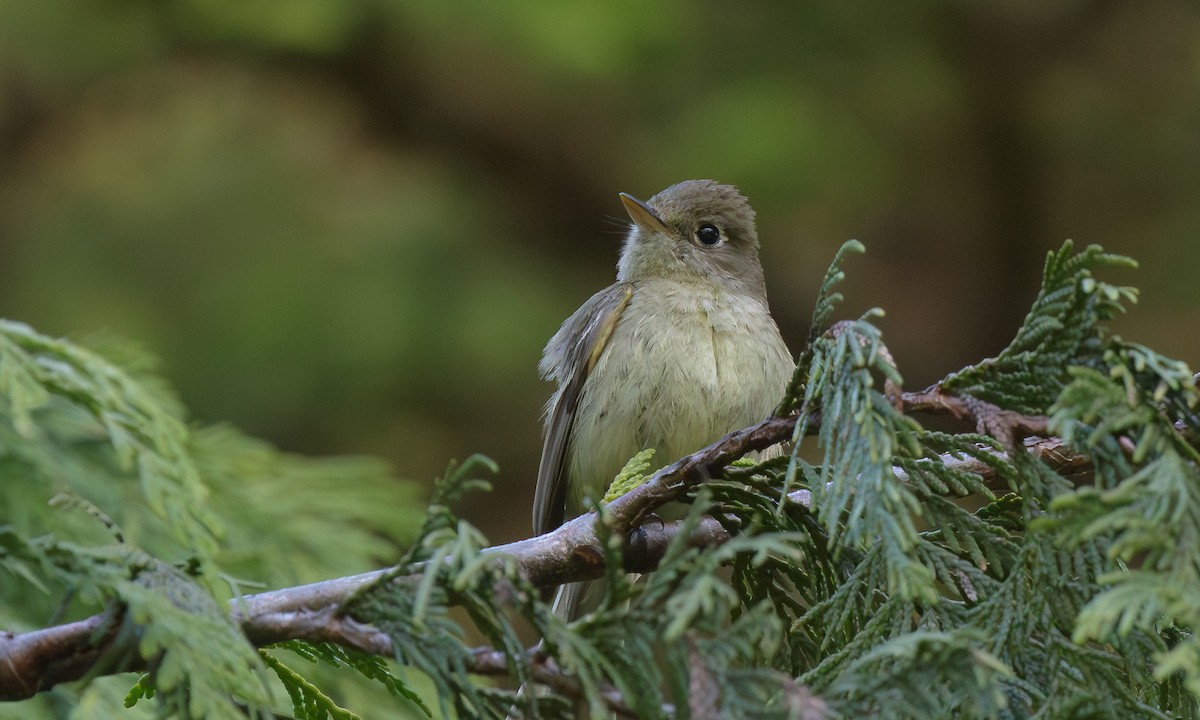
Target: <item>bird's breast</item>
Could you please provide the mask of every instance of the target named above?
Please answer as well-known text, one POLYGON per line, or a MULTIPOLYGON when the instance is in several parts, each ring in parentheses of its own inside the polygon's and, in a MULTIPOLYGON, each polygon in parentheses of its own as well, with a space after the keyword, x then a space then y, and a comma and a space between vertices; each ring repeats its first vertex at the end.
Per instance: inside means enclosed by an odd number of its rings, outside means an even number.
POLYGON ((596 499, 632 455, 648 447, 656 450, 655 463, 662 465, 707 445, 731 430, 755 423, 768 415, 781 398, 792 369, 792 360, 763 301, 686 284, 662 281, 637 287, 583 389, 572 442, 571 474, 581 480, 579 497, 568 499, 574 513, 581 511, 583 492, 596 499))

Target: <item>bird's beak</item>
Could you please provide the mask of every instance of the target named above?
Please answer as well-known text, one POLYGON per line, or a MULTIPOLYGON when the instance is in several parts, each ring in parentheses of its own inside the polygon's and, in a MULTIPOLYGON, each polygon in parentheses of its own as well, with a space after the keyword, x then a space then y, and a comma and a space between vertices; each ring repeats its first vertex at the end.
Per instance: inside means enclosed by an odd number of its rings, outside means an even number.
POLYGON ((640 227, 648 232, 666 234, 670 232, 663 220, 645 203, 622 191, 619 196, 631 219, 640 227))

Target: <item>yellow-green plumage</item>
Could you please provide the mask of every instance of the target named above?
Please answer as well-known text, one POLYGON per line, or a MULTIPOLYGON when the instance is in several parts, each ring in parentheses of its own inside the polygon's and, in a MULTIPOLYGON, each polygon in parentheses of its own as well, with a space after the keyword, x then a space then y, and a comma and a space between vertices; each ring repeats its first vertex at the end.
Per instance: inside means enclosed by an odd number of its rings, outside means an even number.
POLYGON ((769 415, 781 398, 794 364, 768 309, 753 212, 745 199, 732 187, 701 179, 668 187, 645 204, 622 195, 634 223, 627 238, 618 268, 618 282, 593 296, 569 318, 547 345, 540 370, 559 385, 548 405, 545 442, 535 495, 534 528, 538 535, 587 510, 587 501, 601 498, 612 479, 635 452, 654 447, 656 467, 705 446, 730 431, 757 422, 769 415))

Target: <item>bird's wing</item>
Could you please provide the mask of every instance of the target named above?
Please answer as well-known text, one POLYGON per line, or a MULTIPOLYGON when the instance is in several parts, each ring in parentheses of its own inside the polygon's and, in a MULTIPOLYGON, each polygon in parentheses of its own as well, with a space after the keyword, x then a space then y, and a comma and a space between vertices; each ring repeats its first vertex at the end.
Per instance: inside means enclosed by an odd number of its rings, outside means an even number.
POLYGON ((558 382, 559 389, 551 400, 546 419, 544 444, 538 473, 533 510, 533 525, 535 536, 548 532, 563 524, 567 489, 567 455, 577 409, 585 382, 604 351, 622 313, 628 304, 633 292, 632 286, 626 283, 617 283, 595 294, 568 319, 548 344, 541 366, 543 375, 558 382))

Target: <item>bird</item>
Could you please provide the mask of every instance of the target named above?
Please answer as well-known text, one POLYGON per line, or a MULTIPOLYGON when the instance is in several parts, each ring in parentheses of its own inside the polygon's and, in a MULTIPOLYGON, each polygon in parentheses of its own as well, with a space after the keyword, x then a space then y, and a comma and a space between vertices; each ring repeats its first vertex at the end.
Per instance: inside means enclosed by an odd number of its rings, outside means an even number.
MULTIPOLYGON (((731 431, 765 419, 781 401, 795 364, 769 309, 753 209, 737 188, 710 180, 689 180, 670 186, 644 202, 624 192, 618 195, 632 222, 625 237, 614 284, 594 294, 568 318, 548 342, 539 366, 542 377, 557 384, 545 409, 544 441, 535 490, 532 527, 536 536, 550 532, 565 521, 590 510, 633 455, 650 448, 658 467, 707 445, 731 431)), ((586 582, 560 586, 554 602, 555 612, 568 619, 577 617, 586 582)))

